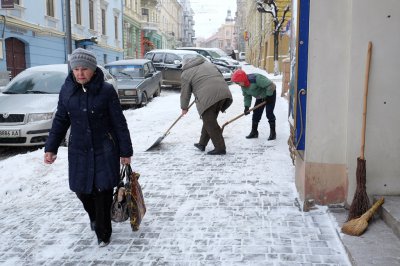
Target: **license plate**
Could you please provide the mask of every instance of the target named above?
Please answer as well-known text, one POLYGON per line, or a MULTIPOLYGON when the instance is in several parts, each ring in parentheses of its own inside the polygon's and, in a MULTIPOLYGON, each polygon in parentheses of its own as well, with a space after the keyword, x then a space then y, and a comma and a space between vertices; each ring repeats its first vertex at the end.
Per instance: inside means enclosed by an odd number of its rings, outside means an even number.
POLYGON ((19 137, 20 135, 20 130, 0 130, 0 137, 19 137))

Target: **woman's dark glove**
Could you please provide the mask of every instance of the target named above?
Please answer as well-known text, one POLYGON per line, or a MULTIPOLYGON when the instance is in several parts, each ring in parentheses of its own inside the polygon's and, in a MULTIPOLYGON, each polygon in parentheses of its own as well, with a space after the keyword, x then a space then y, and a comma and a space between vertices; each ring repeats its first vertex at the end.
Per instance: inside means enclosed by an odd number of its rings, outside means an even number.
POLYGON ((250 114, 249 109, 250 108, 246 106, 244 110, 244 114, 246 115, 250 114))

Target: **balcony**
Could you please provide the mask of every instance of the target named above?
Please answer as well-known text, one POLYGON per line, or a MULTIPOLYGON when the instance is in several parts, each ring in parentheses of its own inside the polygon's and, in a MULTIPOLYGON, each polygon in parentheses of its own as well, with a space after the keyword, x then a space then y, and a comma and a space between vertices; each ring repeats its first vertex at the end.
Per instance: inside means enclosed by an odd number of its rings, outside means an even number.
POLYGON ((158 4, 158 0, 141 0, 141 6, 144 7, 154 7, 158 4))
POLYGON ((157 31, 158 29, 158 23, 152 22, 142 21, 141 26, 142 24, 142 29, 145 30, 157 31))

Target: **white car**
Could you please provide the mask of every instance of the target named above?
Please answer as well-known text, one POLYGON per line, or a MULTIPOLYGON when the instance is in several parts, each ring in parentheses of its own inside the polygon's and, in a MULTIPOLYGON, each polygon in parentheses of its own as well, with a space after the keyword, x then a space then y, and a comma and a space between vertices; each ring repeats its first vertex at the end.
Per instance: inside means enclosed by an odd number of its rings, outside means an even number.
MULTIPOLYGON (((16 76, 4 89, 0 97, 0 146, 40 146, 45 144, 50 130, 57 106, 60 89, 66 78, 68 73, 68 68, 67 64, 57 64, 53 65, 46 65, 28 68, 16 76)), ((105 68, 98 66, 103 71, 106 81, 112 84, 117 91, 116 83, 114 79, 105 68)))
POLYGON ((219 48, 210 48, 210 50, 212 50, 219 54, 220 56, 219 60, 224 60, 228 62, 229 64, 230 65, 239 66, 239 62, 231 57, 226 52, 219 48))
POLYGON ((212 63, 224 66, 229 68, 233 71, 240 68, 240 66, 239 62, 235 60, 228 56, 225 52, 218 48, 212 48, 192 47, 181 47, 175 49, 184 50, 191 50, 196 52, 211 60, 212 63))
POLYGON ((246 57, 245 52, 240 52, 239 55, 238 59, 240 60, 238 61, 245 61, 246 59, 246 57))

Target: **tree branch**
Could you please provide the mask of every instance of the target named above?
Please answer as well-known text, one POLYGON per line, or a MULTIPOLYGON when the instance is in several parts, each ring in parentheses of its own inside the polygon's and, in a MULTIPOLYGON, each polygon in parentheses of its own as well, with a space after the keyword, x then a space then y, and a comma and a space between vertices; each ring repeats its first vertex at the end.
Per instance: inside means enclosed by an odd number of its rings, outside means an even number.
POLYGON ((280 29, 285 21, 286 14, 287 14, 289 10, 290 10, 289 5, 287 5, 284 10, 284 11, 281 22, 279 23, 276 30, 279 31, 280 31, 280 29))

